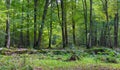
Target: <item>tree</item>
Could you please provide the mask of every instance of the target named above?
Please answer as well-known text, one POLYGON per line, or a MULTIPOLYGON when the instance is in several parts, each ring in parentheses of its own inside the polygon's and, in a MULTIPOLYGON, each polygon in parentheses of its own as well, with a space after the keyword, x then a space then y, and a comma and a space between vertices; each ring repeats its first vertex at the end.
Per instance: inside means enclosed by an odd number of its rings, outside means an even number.
POLYGON ((27 8, 27 30, 26 34, 27 32, 26 39, 27 39, 26 42, 27 42, 26 45, 29 46, 30 46, 30 34, 29 36, 30 32, 29 29, 30 17, 29 11, 30 5, 29 6, 30 1, 28 0, 27 1, 28 4, 27 5, 28 10, 27 8))
POLYGON ((9 12, 10 6, 10 0, 6 0, 6 5, 7 11, 6 16, 7 14, 6 25, 6 31, 5 42, 5 46, 8 48, 10 48, 10 10, 9 12))
POLYGON ((66 5, 67 7, 66 3, 67 5, 67 0, 63 1, 63 10, 62 8, 63 14, 63 18, 64 20, 63 21, 65 25, 65 36, 66 48, 68 45, 68 38, 67 25, 67 10, 66 5))
POLYGON ((61 24, 62 30, 62 35, 63 47, 64 49, 66 46, 66 34, 65 30, 66 24, 66 18, 65 11, 64 2, 65 1, 61 0, 61 8, 62 12, 61 10, 62 16, 62 20, 61 24))
POLYGON ((108 0, 101 0, 103 7, 103 11, 105 15, 106 22, 104 22, 103 27, 104 28, 102 32, 101 33, 101 41, 100 41, 102 46, 108 46, 109 43, 110 45, 109 39, 109 35, 110 37, 109 32, 111 32, 107 30, 109 30, 108 22, 109 23, 108 10, 108 0), (102 41, 103 41, 103 42, 102 43, 102 41))
POLYGON ((49 0, 46 0, 45 3, 44 9, 42 17, 41 27, 40 27, 38 36, 37 47, 38 48, 41 46, 42 38, 43 31, 44 25, 45 20, 46 16, 49 3, 49 0))
POLYGON ((50 24, 49 37, 49 47, 47 48, 51 48, 51 44, 52 36, 52 27, 53 23, 52 25, 53 21, 52 23, 53 19, 53 15, 52 17, 53 9, 53 0, 51 0, 51 7, 50 20, 50 24))
POLYGON ((36 48, 37 36, 36 38, 37 34, 37 1, 39 0, 34 0, 34 48, 36 48))
POLYGON ((106 41, 106 46, 107 46, 111 47, 111 43, 110 30, 109 20, 108 9, 108 0, 105 0, 104 4, 105 2, 104 6, 104 10, 106 17, 106 22, 105 29, 106 27, 105 35, 106 39, 105 37, 106 41), (106 32, 107 32, 107 33, 106 34, 106 32))
POLYGON ((23 30, 24 18, 24 5, 23 7, 24 3, 24 0, 22 2, 22 10, 21 19, 20 32, 20 36, 19 47, 23 47, 24 46, 23 37, 23 30))
POLYGON ((90 23, 89 32, 90 30, 89 35, 89 48, 92 47, 92 22, 93 24, 92 19, 92 0, 90 0, 90 23))
POLYGON ((106 47, 119 46, 118 41, 119 43, 119 21, 118 0, 80 0, 82 1, 76 0, 0 0, 0 14, 0 46, 5 46, 9 48, 11 44, 11 46, 19 47, 23 47, 25 48, 30 46, 33 45, 33 48, 38 49, 38 48, 42 48, 42 45, 45 48, 59 48, 70 48, 74 46, 86 46, 86 48, 90 48, 93 46, 104 46, 106 47), (11 5, 10 1, 12 1, 11 5))
POLYGON ((73 0, 72 1, 72 26, 73 34, 72 32, 73 36, 73 44, 76 45, 76 41, 75 28, 75 21, 74 16, 75 18, 74 14, 75 15, 76 3, 76 0, 75 1, 73 0))
MULTIPOLYGON (((12 11, 12 18, 11 16, 12 20, 12 26, 13 24, 12 30, 13 34, 12 32, 13 36, 10 38, 12 38, 11 41, 12 46, 15 46, 16 44, 16 38, 15 40, 16 34, 16 27, 15 20, 15 16, 16 12, 14 11, 12 11)), ((10 7, 13 8, 14 8, 15 4, 14 4, 10 7)), ((16 2, 15 0, 14 2, 16 2)))
POLYGON ((87 37, 88 31, 88 26, 87 21, 88 23, 87 18, 87 4, 86 0, 82 0, 83 6, 84 18, 85 28, 86 32, 85 30, 86 43, 86 47, 89 48, 88 45, 88 35, 87 37))
POLYGON ((115 13, 114 22, 114 46, 117 47, 118 47, 118 31, 119 23, 118 25, 119 21, 119 16, 118 9, 119 11, 118 4, 118 0, 117 1, 117 5, 116 3, 117 7, 117 11, 116 9, 117 12, 115 13))

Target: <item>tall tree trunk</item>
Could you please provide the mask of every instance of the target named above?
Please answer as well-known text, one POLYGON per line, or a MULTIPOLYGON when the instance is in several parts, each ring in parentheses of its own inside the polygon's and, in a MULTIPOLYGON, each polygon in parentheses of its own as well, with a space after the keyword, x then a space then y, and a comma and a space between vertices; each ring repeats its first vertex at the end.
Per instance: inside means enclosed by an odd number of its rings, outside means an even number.
MULTIPOLYGON (((101 32, 100 42, 101 46, 107 46, 107 25, 104 21, 103 23, 103 28, 101 32)), ((105 7, 106 3, 105 5, 105 0, 101 0, 101 1, 103 5, 103 10, 106 15, 106 5, 105 7)))
POLYGON ((95 28, 94 33, 94 46, 97 46, 98 45, 98 41, 97 38, 98 38, 97 35, 98 37, 97 33, 98 29, 97 28, 97 22, 94 23, 96 24, 94 30, 95 28))
MULTIPOLYGON (((105 0, 105 10, 106 20, 106 24, 107 32, 109 27, 108 24, 109 20, 108 19, 108 2, 109 1, 105 0)), ((109 39, 107 34, 106 37, 107 41, 106 45, 107 47, 109 42, 108 39, 109 39)), ((109 34, 109 32, 106 33, 109 34)))
POLYGON ((106 22, 107 34, 106 36, 108 37, 106 38, 107 40, 106 46, 111 47, 112 47, 111 42, 110 29, 109 21, 108 8, 108 0, 105 0, 105 10, 106 18, 106 22))
MULTIPOLYGON (((58 2, 58 0, 56 0, 57 7, 58 13, 58 19, 61 27, 62 33, 62 41, 63 49, 66 45, 65 38, 65 33, 64 26, 62 25, 64 25, 62 20, 64 20, 60 18, 60 12, 58 2)), ((61 5, 61 9, 63 9, 62 6, 62 2, 61 5)), ((62 10, 61 14, 63 12, 62 10)), ((62 17, 63 19, 63 16, 62 17)))
POLYGON ((75 11, 74 11, 76 8, 76 0, 75 1, 73 0, 72 1, 72 26, 73 34, 72 32, 73 36, 73 44, 76 45, 76 41, 75 28, 75 20, 74 19, 75 11))
POLYGON ((24 5, 23 7, 24 3, 24 0, 22 2, 22 14, 21 17, 22 15, 21 20, 20 30, 21 28, 20 33, 20 42, 19 46, 20 48, 24 46, 23 39, 23 29, 24 17, 24 5))
POLYGON ((6 24, 6 31, 5 42, 5 46, 8 48, 10 48, 10 11, 9 13, 10 5, 10 0, 6 0, 6 6, 8 11, 6 15, 7 15, 6 24))
POLYGON ((30 46, 30 38, 29 31, 30 33, 29 29, 29 25, 30 21, 28 20, 30 20, 29 11, 30 5, 29 7, 30 3, 29 5, 30 1, 28 0, 27 1, 28 4, 27 5, 28 10, 27 8, 28 12, 27 10, 27 30, 26 34, 27 32, 26 39, 26 43, 27 41, 26 45, 29 46, 30 46))
POLYGON ((104 32, 104 40, 105 46, 112 47, 111 42, 110 27, 109 22, 108 7, 108 0, 101 0, 101 1, 103 4, 103 10, 105 14, 106 18, 106 22, 104 32))
POLYGON ((117 47, 118 45, 118 22, 119 16, 118 18, 118 13, 115 14, 114 23, 114 47, 117 47))
POLYGON ((45 20, 47 13, 48 6, 49 4, 49 0, 46 0, 43 13, 42 17, 42 21, 41 26, 39 30, 39 32, 37 44, 37 48, 39 48, 41 45, 42 37, 44 25, 45 20))
POLYGON ((66 38, 65 33, 65 22, 66 24, 65 20, 66 16, 65 15, 64 5, 64 1, 62 0, 61 1, 61 5, 62 13, 61 11, 62 15, 62 20, 61 24, 62 28, 62 35, 63 47, 64 49, 66 46, 66 39, 65 36, 66 38))
POLYGON ((53 1, 54 0, 51 0, 51 15, 50 13, 51 18, 50 25, 49 38, 49 47, 47 48, 51 48, 51 44, 52 36, 52 23, 53 19, 52 15, 53 11, 53 3, 52 5, 53 1))
POLYGON ((60 16, 60 12, 58 2, 58 0, 56 0, 57 9, 58 13, 58 18, 61 28, 62 29, 60 16))
MULTIPOLYGON (((15 31, 16 27, 15 22, 15 14, 17 13, 13 12, 12 11, 12 15, 13 19, 12 17, 13 30, 11 31, 13 31, 11 41, 12 46, 14 47, 16 42, 15 43, 16 32, 15 34, 16 29, 15 31)), ((13 6, 15 6, 14 4, 13 6)))
POLYGON ((118 9, 119 11, 118 4, 118 0, 117 1, 117 13, 115 14, 114 23, 114 47, 118 47, 118 34, 119 22, 119 16, 118 9))
POLYGON ((36 24, 37 20, 37 1, 39 0, 34 0, 34 47, 35 49, 37 42, 36 44, 37 40, 36 37, 37 39, 37 22, 36 24))
POLYGON ((92 0, 90 0, 90 26, 89 31, 90 29, 89 38, 89 48, 92 47, 92 0))
POLYGON ((64 13, 65 17, 64 15, 65 28, 65 37, 66 41, 65 39, 66 45, 67 48, 68 44, 68 39, 67 26, 67 9, 66 8, 67 4, 67 0, 65 0, 64 2, 63 0, 64 8, 63 6, 64 11, 63 9, 64 13))
POLYGON ((87 18, 87 4, 86 0, 82 0, 84 13, 84 18, 85 28, 86 32, 85 30, 86 42, 86 48, 90 48, 88 46, 88 35, 87 37, 88 32, 88 28, 87 27, 88 24, 87 21, 88 23, 87 18))

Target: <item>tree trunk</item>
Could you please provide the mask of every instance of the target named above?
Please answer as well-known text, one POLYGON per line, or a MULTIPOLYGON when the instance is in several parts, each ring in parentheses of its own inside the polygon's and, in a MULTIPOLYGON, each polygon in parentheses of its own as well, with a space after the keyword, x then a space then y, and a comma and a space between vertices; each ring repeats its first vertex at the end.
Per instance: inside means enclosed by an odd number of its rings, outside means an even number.
POLYGON ((10 48, 10 11, 9 13, 10 5, 10 0, 6 0, 6 6, 8 11, 6 15, 7 15, 6 24, 6 31, 5 42, 5 46, 8 48, 10 48))
POLYGON ((89 38, 89 48, 93 47, 92 46, 92 0, 90 0, 90 26, 89 31, 90 29, 89 38))
POLYGON ((28 2, 27 7, 28 8, 27 11, 28 9, 27 14, 27 30, 26 34, 27 32, 26 39, 26 43, 27 41, 26 45, 29 46, 30 46, 30 38, 29 31, 30 33, 29 29, 29 25, 30 21, 29 22, 30 18, 29 13, 29 7, 30 9, 29 2, 30 4, 29 0, 27 0, 27 4, 28 2))
MULTIPOLYGON (((63 49, 66 45, 66 42, 65 39, 66 41, 65 37, 65 33, 63 21, 63 15, 61 20, 60 18, 60 13, 58 2, 58 0, 56 0, 57 7, 58 13, 58 19, 61 27, 62 33, 62 41, 63 49)), ((61 9, 64 9, 62 8, 63 6, 61 1, 61 3, 61 9)), ((62 14, 63 12, 64 11, 61 12, 62 14)))
MULTIPOLYGON (((13 31, 11 39, 11 43, 13 47, 14 47, 16 43, 15 39, 16 35, 16 29, 15 18, 15 14, 17 13, 13 12, 12 13, 12 18, 13 16, 12 20, 13 26, 13 30, 11 31, 13 31)), ((15 6, 14 4, 13 6, 15 6)))
POLYGON ((60 16, 60 12, 58 2, 58 0, 56 0, 57 9, 58 13, 58 18, 61 28, 62 29, 60 16))
POLYGON ((76 45, 76 37, 75 32, 76 34, 75 29, 75 22, 74 18, 75 12, 74 10, 76 9, 76 0, 75 1, 75 2, 74 4, 74 0, 72 0, 72 26, 73 34, 72 32, 73 36, 73 44, 76 45))
POLYGON ((114 47, 117 47, 118 45, 118 20, 119 16, 118 18, 118 13, 115 14, 114 23, 114 47))
POLYGON ((111 41, 110 28, 109 21, 108 8, 108 0, 105 0, 105 9, 106 21, 107 34, 106 36, 107 38, 106 37, 107 41, 106 46, 111 47, 112 47, 111 42, 111 41))
POLYGON ((88 35, 88 31, 87 24, 88 26, 87 20, 88 22, 87 17, 87 4, 86 0, 82 0, 84 13, 84 19, 85 27, 85 31, 86 43, 86 48, 90 48, 88 46, 88 38, 87 33, 88 35))
POLYGON ((119 12, 118 4, 118 0, 117 1, 117 13, 115 14, 114 23, 114 47, 118 47, 118 34, 119 22, 119 15, 118 10, 119 12))
POLYGON ((41 26, 39 32, 37 44, 37 48, 39 48, 41 45, 42 37, 44 25, 45 20, 47 13, 48 6, 49 4, 49 0, 46 0, 43 13, 42 17, 42 21, 41 26))
POLYGON ((37 1, 39 0, 34 0, 34 49, 36 46, 36 40, 37 36, 36 38, 37 34, 37 22, 36 24, 37 20, 37 1))
POLYGON ((67 26, 67 13, 66 4, 67 0, 65 0, 64 2, 63 0, 64 8, 63 6, 64 11, 63 9, 64 13, 64 17, 65 27, 65 36, 66 48, 68 45, 68 39, 67 26))
POLYGON ((49 38, 49 47, 47 48, 51 48, 52 35, 52 24, 53 16, 52 18, 53 8, 53 3, 52 5, 53 1, 54 0, 51 0, 51 16, 50 14, 51 18, 50 25, 49 38))
POLYGON ((24 3, 24 0, 22 2, 22 14, 21 17, 22 15, 21 20, 20 30, 21 28, 20 33, 20 41, 19 48, 23 47, 24 46, 23 39, 23 29, 24 17, 24 13, 23 15, 24 9, 24 5, 23 7, 24 3))
POLYGON ((62 23, 61 21, 62 25, 61 23, 62 29, 62 35, 63 47, 64 49, 66 46, 66 40, 65 36, 66 38, 65 31, 65 22, 66 24, 65 17, 66 19, 64 7, 64 2, 65 1, 61 0, 61 5, 62 13, 61 11, 62 15, 62 23))

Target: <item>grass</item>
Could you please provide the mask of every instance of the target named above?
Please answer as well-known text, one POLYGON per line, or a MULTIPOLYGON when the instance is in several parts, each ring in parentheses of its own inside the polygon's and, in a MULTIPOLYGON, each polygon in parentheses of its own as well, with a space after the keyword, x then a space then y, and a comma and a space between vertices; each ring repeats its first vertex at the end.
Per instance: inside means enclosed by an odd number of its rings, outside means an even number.
MULTIPOLYGON (((93 55, 86 53, 78 53, 78 52, 76 53, 78 57, 79 55, 80 59, 75 61, 67 61, 65 60, 69 59, 72 54, 70 53, 55 55, 54 53, 50 52, 43 54, 42 53, 30 54, 20 54, 4 55, 0 55, 0 70, 33 70, 37 68, 42 68, 42 70, 92 70, 90 69, 94 70, 98 70, 104 68, 104 70, 107 69, 111 70, 115 69, 119 70, 120 68, 120 63, 119 56, 118 58, 116 54, 115 58, 118 59, 118 63, 114 63, 103 61, 99 59, 98 60, 98 55, 99 57, 100 58, 106 57, 103 55, 99 55, 99 54, 95 55, 93 55)), ((109 55, 107 55, 111 57, 113 56, 109 55)))

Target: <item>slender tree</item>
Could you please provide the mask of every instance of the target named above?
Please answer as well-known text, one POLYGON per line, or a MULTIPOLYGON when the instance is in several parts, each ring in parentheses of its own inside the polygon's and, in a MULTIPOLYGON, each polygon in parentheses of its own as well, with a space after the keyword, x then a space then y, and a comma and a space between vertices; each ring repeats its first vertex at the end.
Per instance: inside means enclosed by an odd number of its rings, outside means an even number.
POLYGON ((65 32, 64 25, 65 27, 63 20, 64 20, 63 15, 63 4, 62 0, 59 2, 61 2, 61 6, 62 12, 61 10, 62 16, 62 20, 60 16, 60 14, 61 16, 60 11, 58 0, 56 0, 57 7, 58 15, 58 19, 61 27, 62 33, 62 42, 63 48, 66 47, 66 43, 65 39, 66 41, 65 36, 65 32))
POLYGON ((30 46, 30 34, 28 33, 30 33, 29 29, 29 25, 30 21, 29 22, 30 18, 29 12, 30 4, 30 0, 27 0, 27 30, 26 34, 27 32, 26 39, 27 39, 26 42, 27 42, 26 45, 29 46, 30 46))
POLYGON ((61 5, 62 13, 61 11, 62 15, 62 20, 61 24, 62 30, 62 35, 63 47, 64 49, 66 47, 66 43, 65 34, 65 13, 64 6, 64 2, 65 1, 61 0, 61 5))
POLYGON ((108 7, 108 0, 101 0, 101 1, 103 4, 103 10, 105 14, 106 18, 106 24, 104 26, 104 34, 103 39, 104 43, 103 41, 104 44, 102 45, 106 44, 104 45, 107 46, 112 47, 111 43, 111 39, 110 30, 109 20, 108 7))
POLYGON ((75 13, 76 5, 76 0, 75 1, 73 0, 72 1, 72 26, 73 34, 72 32, 73 36, 73 44, 76 45, 76 37, 75 32, 76 34, 75 29, 75 21, 74 17, 75 13))
POLYGON ((119 16, 118 9, 119 11, 118 4, 118 0, 117 1, 117 5, 116 3, 117 7, 117 10, 115 11, 117 11, 115 15, 114 22, 114 46, 117 47, 118 47, 118 30, 119 24, 118 26, 119 20, 119 16))
POLYGON ((88 23, 87 16, 87 4, 86 0, 82 0, 83 5, 84 17, 85 28, 85 32, 86 42, 86 47, 89 48, 88 45, 88 35, 87 37, 88 31, 88 25, 87 21, 88 23))
POLYGON ((45 3, 44 9, 42 17, 41 27, 40 27, 38 36, 37 47, 38 48, 41 46, 42 38, 43 31, 45 19, 46 17, 49 4, 49 0, 46 0, 45 3))
POLYGON ((34 0, 34 49, 36 47, 37 37, 37 1, 39 0, 34 0))
POLYGON ((92 19, 92 0, 90 0, 90 23, 89 32, 90 30, 89 35, 89 48, 92 47, 92 22, 93 24, 92 19))
POLYGON ((58 13, 58 18, 61 28, 62 29, 60 16, 60 12, 58 2, 58 0, 56 0, 57 9, 58 13))
POLYGON ((49 47, 47 48, 51 48, 51 44, 52 36, 52 28, 53 18, 52 14, 53 12, 53 0, 51 0, 51 9, 50 20, 50 24, 49 37, 49 47))
POLYGON ((111 46, 111 42, 110 29, 109 20, 108 7, 108 0, 105 0, 105 9, 106 21, 106 29, 107 27, 106 31, 107 29, 106 40, 107 38, 106 46, 112 47, 111 46))
MULTIPOLYGON (((100 46, 107 46, 107 25, 104 21, 103 23, 103 29, 101 31, 100 44, 100 46)), ((106 15, 105 11, 106 13, 106 9, 107 11, 105 4, 106 6, 105 1, 106 0, 101 0, 103 7, 103 11, 106 15)))
MULTIPOLYGON (((15 46, 16 42, 15 40, 16 34, 16 30, 15 17, 15 13, 16 15, 15 11, 12 11, 12 22, 13 26, 12 30, 13 34, 12 32, 11 42, 12 46, 15 46)), ((13 9, 15 5, 14 3, 12 7, 13 9)), ((15 0, 14 2, 16 2, 15 0)), ((14 9, 14 10, 15 10, 16 9, 14 9)))
POLYGON ((20 42, 19 47, 23 47, 24 46, 23 39, 23 30, 24 18, 24 5, 23 7, 24 4, 24 0, 22 2, 22 10, 21 21, 20 30, 21 28, 20 33, 20 40, 19 44, 20 42))
POLYGON ((63 10, 62 8, 63 14, 63 18, 64 20, 63 21, 65 25, 65 38, 66 48, 68 45, 68 38, 67 25, 67 7, 66 9, 67 5, 67 0, 64 0, 63 3, 63 10))
POLYGON ((9 12, 10 6, 10 0, 6 0, 6 7, 8 11, 7 10, 6 16, 7 14, 6 25, 6 31, 5 42, 5 46, 8 48, 10 48, 10 10, 9 12))

